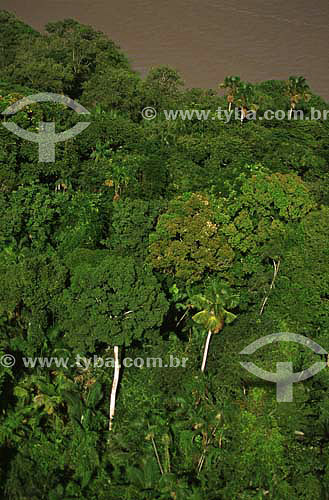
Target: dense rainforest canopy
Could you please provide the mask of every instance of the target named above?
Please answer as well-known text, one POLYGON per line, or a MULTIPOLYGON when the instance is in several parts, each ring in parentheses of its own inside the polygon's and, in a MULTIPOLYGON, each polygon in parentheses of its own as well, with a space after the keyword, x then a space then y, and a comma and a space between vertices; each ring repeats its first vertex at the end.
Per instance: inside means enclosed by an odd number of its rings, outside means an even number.
MULTIPOLYGON (((328 368, 293 386, 293 402, 277 402, 275 384, 257 378, 242 367, 240 352, 253 341, 272 333, 289 332, 307 336, 329 351, 329 125, 326 119, 310 120, 311 109, 326 110, 327 103, 311 91, 302 76, 253 84, 229 76, 216 90, 186 89, 178 72, 164 65, 151 69, 144 79, 133 70, 127 56, 104 34, 71 19, 49 23, 42 35, 9 13, 0 10, 0 112, 24 97, 42 92, 63 93, 89 109, 90 126, 73 139, 56 144, 56 162, 38 162, 38 144, 23 140, 1 125, 9 120, 36 134, 41 122, 56 122, 56 132, 65 131, 79 121, 79 115, 63 104, 33 103, 9 117, 0 115, 0 497, 12 500, 171 500, 329 499, 329 417, 328 368), (114 347, 120 359, 161 358, 167 366, 121 366, 114 413, 109 428, 115 367, 114 347), (306 120, 246 120, 246 112, 255 109, 260 116, 268 109, 302 110, 306 120), (161 111, 173 109, 212 110, 211 119, 168 120, 161 111), (240 108, 242 120, 223 121, 215 118, 216 109, 240 108), (143 119, 142 110, 152 106, 158 113, 154 119, 143 119), (70 359, 66 366, 56 362, 60 357, 70 359)), ((290 341, 264 346, 248 358, 261 368, 275 373, 277 362, 292 362, 295 373, 325 359, 304 346, 290 341)))

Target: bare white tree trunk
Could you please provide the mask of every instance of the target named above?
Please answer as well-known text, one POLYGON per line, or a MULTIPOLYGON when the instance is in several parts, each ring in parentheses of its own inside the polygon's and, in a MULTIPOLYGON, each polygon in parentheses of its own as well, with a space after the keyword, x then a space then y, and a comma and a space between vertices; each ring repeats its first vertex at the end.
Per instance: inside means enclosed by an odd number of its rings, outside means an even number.
POLYGON ((290 109, 288 115, 288 120, 291 120, 293 111, 295 110, 296 106, 295 102, 291 102, 290 109))
POLYGON ((118 346, 114 346, 114 360, 115 364, 114 369, 114 373, 112 387, 110 402, 110 411, 109 426, 109 430, 113 429, 112 428, 114 413, 115 413, 116 393, 118 384, 120 368, 119 363, 119 351, 118 346))
POLYGON ((207 358, 208 351, 209 349, 209 345, 212 333, 209 329, 208 333, 204 349, 203 359, 202 362, 201 371, 204 372, 207 358))
POLYGON ((241 117, 240 122, 242 126, 243 121, 245 117, 245 114, 244 109, 245 108, 241 107, 241 117))

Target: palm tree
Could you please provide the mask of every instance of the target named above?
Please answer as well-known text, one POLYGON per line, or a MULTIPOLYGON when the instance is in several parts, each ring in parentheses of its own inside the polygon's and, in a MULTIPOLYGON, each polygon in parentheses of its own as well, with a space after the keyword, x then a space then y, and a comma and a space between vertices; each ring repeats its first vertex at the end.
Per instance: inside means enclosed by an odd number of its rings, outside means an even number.
POLYGON ((225 88, 228 92, 228 94, 226 98, 227 99, 229 112, 231 111, 231 108, 234 101, 239 87, 241 83, 241 80, 239 76, 227 76, 229 77, 225 77, 224 82, 220 84, 220 88, 225 88))
POLYGON ((289 97, 290 101, 290 108, 288 118, 291 119, 292 113, 295 109, 298 102, 302 100, 308 101, 312 95, 309 92, 310 88, 306 81, 306 79, 302 76, 290 76, 286 83, 287 87, 287 91, 286 92, 289 97))
POLYGON ((208 332, 204 350, 201 371, 204 372, 210 343, 211 335, 219 333, 223 328, 225 324, 229 324, 236 319, 236 315, 226 310, 226 307, 233 308, 237 306, 239 301, 238 296, 233 294, 230 290, 227 285, 216 281, 212 281, 203 294, 196 295, 191 298, 192 306, 201 310, 191 318, 198 324, 202 325, 208 332))
POLYGON ((106 160, 106 161, 110 167, 111 178, 105 180, 104 184, 109 187, 114 187, 114 194, 113 201, 119 201, 121 193, 123 188, 127 186, 130 179, 126 168, 119 163, 115 163, 112 158, 113 154, 113 151, 108 140, 105 143, 97 142, 94 150, 89 157, 94 160, 96 164, 101 160, 106 160))
POLYGON ((96 144, 95 148, 91 154, 89 158, 94 159, 95 163, 99 162, 99 160, 103 159, 107 159, 111 157, 112 149, 111 149, 109 141, 106 141, 106 142, 102 144, 99 140, 96 144))
POLYGON ((123 190, 128 184, 131 178, 125 166, 115 162, 111 161, 111 174, 110 172, 111 177, 105 180, 104 185, 114 188, 114 192, 113 201, 118 201, 120 198, 123 190))
POLYGON ((249 110, 257 111, 258 107, 253 101, 255 96, 254 93, 254 87, 249 83, 241 82, 237 91, 237 98, 238 96, 237 102, 241 108, 241 124, 248 113, 249 110))

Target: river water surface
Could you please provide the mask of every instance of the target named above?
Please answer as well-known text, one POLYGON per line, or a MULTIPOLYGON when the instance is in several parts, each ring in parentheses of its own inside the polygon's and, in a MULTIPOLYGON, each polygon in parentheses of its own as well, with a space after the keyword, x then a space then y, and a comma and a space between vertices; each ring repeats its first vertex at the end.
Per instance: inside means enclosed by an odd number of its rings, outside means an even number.
POLYGON ((205 87, 216 88, 226 75, 234 74, 252 82, 270 79, 285 79, 291 75, 304 75, 314 91, 329 100, 329 45, 328 40, 329 0, 202 0, 0 0, 0 8, 15 12, 22 19, 40 31, 47 22, 71 17, 105 32, 126 52, 134 67, 144 75, 150 67, 165 64, 178 69, 189 87, 205 87))

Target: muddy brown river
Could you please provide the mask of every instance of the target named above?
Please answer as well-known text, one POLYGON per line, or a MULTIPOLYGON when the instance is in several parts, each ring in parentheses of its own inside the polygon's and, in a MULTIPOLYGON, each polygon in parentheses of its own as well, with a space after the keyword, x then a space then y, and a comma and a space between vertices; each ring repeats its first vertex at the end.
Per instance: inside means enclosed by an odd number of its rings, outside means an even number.
POLYGON ((0 8, 15 12, 19 17, 41 31, 46 22, 71 17, 105 32, 127 53, 134 67, 144 75, 150 67, 165 64, 178 69, 189 87, 205 87, 216 88, 226 75, 234 74, 252 82, 269 79, 285 79, 291 75, 302 75, 306 77, 313 90, 329 100, 329 42, 329 0, 323 0, 230 0, 66 0, 0 0, 0 8))

